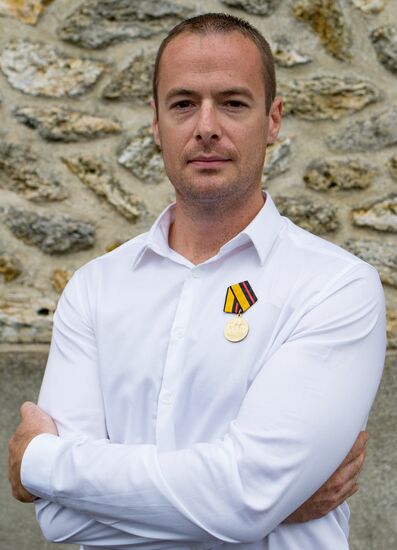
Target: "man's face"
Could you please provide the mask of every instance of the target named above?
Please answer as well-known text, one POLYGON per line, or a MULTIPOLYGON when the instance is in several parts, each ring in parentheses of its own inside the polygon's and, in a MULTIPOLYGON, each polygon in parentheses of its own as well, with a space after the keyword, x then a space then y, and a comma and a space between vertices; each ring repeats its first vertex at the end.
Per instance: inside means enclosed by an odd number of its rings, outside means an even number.
POLYGON ((217 203, 227 198, 237 198, 247 196, 260 186, 266 145, 276 139, 281 119, 281 104, 279 100, 275 101, 267 117, 265 109, 265 93, 261 58, 256 45, 238 32, 223 34, 198 35, 190 33, 180 34, 165 47, 160 64, 158 88, 158 110, 153 119, 153 131, 155 140, 162 150, 166 172, 180 198, 207 203, 217 203))

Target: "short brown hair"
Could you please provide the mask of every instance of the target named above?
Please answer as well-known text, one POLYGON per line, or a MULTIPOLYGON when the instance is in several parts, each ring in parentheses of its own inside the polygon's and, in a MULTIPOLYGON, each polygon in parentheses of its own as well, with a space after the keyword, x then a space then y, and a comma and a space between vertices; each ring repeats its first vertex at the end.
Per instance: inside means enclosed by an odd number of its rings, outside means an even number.
POLYGON ((254 42, 258 49, 261 57, 264 76, 266 113, 268 114, 272 103, 276 95, 276 81, 273 56, 269 44, 259 31, 255 28, 246 20, 224 13, 207 13, 183 21, 173 28, 164 39, 160 45, 155 61, 153 80, 153 96, 156 108, 158 111, 158 98, 157 91, 159 76, 159 68, 162 55, 168 43, 172 41, 175 37, 183 33, 191 33, 204 35, 214 33, 229 33, 235 31, 239 32, 244 36, 254 42))

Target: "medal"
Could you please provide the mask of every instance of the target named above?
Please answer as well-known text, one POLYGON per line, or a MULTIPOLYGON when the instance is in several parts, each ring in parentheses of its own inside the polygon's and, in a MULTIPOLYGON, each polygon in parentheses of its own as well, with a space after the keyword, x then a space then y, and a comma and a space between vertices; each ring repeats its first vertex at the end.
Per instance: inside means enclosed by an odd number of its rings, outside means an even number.
POLYGON ((247 321, 241 315, 247 310, 258 300, 248 281, 244 281, 230 286, 229 286, 226 293, 224 308, 224 312, 237 314, 225 325, 224 331, 224 335, 229 342, 238 342, 244 339, 247 335, 249 331, 249 326, 247 321))
POLYGON ((244 339, 247 335, 249 331, 249 326, 247 321, 240 314, 227 322, 224 328, 224 334, 227 340, 231 342, 238 342, 244 339))

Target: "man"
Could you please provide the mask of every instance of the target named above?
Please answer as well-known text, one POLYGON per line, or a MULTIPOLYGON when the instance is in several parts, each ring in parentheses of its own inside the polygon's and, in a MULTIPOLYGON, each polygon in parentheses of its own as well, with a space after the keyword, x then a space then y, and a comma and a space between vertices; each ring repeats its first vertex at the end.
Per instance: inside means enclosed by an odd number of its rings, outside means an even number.
MULTIPOLYGON (((29 403, 22 406, 23 421, 10 443, 10 477, 15 497, 27 501, 40 497, 35 506, 43 532, 50 540, 80 543, 92 548, 227 548, 283 550, 342 550, 348 547, 348 509, 345 503, 314 521, 292 521, 322 516, 312 511, 317 496, 299 508, 338 468, 364 425, 380 380, 385 352, 385 322, 383 292, 375 269, 336 246, 306 232, 279 215, 269 194, 261 192, 261 177, 266 147, 276 139, 281 123, 281 99, 275 96, 274 71, 268 44, 248 23, 223 14, 209 14, 186 21, 173 30, 160 47, 154 81, 154 138, 162 150, 166 172, 176 191, 176 202, 161 215, 148 234, 143 235, 78 270, 63 293, 55 314, 53 340, 38 404, 46 413, 29 403)), ((356 490, 355 479, 363 458, 363 435, 345 462, 342 500, 356 490)))

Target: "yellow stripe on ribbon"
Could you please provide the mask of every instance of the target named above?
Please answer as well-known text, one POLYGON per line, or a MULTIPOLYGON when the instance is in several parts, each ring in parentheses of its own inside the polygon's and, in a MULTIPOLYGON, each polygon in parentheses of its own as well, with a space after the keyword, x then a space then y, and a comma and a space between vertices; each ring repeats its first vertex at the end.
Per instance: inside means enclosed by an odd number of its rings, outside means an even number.
POLYGON ((232 291, 234 294, 243 312, 247 311, 251 305, 248 301, 240 286, 240 284, 235 284, 231 286, 232 291))
POLYGON ((232 313, 233 311, 233 306, 235 298, 233 292, 232 293, 230 286, 227 291, 224 309, 225 312, 232 313))

